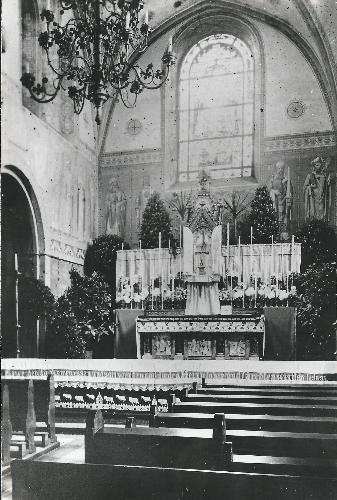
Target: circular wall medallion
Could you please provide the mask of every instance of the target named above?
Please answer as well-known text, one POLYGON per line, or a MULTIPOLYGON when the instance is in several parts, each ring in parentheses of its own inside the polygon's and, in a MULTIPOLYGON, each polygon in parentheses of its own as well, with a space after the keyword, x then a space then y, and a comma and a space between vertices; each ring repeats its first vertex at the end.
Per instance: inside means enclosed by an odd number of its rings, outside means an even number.
POLYGON ((131 135, 136 135, 140 133, 142 129, 142 123, 137 119, 132 118, 132 119, 129 120, 127 124, 127 132, 131 135))
POLYGON ((295 100, 290 102, 287 108, 287 115, 291 118, 298 118, 304 114, 305 110, 305 106, 302 102, 298 100, 295 100))

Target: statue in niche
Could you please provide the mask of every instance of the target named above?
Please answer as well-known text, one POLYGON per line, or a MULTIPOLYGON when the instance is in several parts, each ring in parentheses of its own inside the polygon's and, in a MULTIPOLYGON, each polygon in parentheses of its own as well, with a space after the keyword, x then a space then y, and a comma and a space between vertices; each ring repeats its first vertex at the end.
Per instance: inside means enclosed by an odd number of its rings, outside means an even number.
POLYGON ((292 197, 292 189, 289 172, 289 168, 287 168, 284 160, 280 160, 276 163, 270 184, 270 196, 272 200, 273 206, 277 216, 281 233, 289 233, 290 228, 292 197))
POLYGON ((329 216, 331 201, 331 176, 329 172, 329 168, 330 160, 328 159, 324 162, 321 157, 316 157, 311 163, 313 167, 312 172, 308 174, 305 180, 304 185, 305 220, 314 218, 324 220, 328 220, 329 216))
POLYGON ((126 208, 126 198, 124 193, 120 189, 116 178, 112 177, 109 182, 109 189, 106 196, 105 207, 105 230, 106 234, 115 234, 123 238, 125 234, 126 208))

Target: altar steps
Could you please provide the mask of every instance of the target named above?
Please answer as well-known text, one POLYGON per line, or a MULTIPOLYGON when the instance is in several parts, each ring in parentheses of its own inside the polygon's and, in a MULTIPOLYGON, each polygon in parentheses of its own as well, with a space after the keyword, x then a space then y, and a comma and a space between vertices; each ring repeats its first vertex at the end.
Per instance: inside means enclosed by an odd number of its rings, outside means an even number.
POLYGON ((263 414, 272 415, 282 415, 307 416, 318 417, 320 416, 337 417, 337 407, 333 405, 305 404, 297 404, 267 403, 247 402, 215 402, 206 400, 204 401, 186 401, 175 404, 173 408, 173 412, 178 413, 184 413, 188 412, 197 413, 207 413, 212 414, 216 413, 233 414, 240 414, 259 415, 263 414))
MULTIPOLYGON (((226 428, 229 430, 260 430, 280 432, 295 432, 332 434, 337 433, 337 418, 329 417, 311 417, 288 415, 258 415, 236 414, 226 414, 226 428)), ((159 413, 156 417, 157 425, 161 426, 170 427, 193 428, 197 429, 212 428, 213 424, 213 414, 199 413, 159 413)))

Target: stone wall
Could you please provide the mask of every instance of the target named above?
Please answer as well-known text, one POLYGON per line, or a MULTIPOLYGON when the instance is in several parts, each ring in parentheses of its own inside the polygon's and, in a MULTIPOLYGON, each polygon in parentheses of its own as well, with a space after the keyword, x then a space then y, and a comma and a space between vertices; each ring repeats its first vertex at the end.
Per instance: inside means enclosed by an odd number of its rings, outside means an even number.
MULTIPOLYGON (((84 252, 87 244, 97 233, 97 173, 95 143, 96 126, 94 122, 90 106, 86 106, 80 117, 74 115, 72 103, 65 94, 60 94, 51 104, 35 104, 22 88, 20 80, 23 70, 21 8, 21 0, 5 0, 2 5, 3 45, 2 61, 3 139, 2 164, 10 171, 14 169, 17 174, 25 180, 36 202, 36 209, 41 215, 41 226, 39 232, 39 251, 42 263, 40 276, 58 296, 68 284, 68 269, 73 265, 82 267, 84 252)), ((35 3, 35 14, 38 33, 44 30, 39 15, 46 2, 40 0, 35 3)), ((46 57, 37 51, 35 55, 39 73, 46 57)), ((30 66, 30 72, 35 70, 30 66)))
MULTIPOLYGON (((311 171, 311 160, 320 155, 324 158, 330 158, 330 170, 336 169, 336 136, 333 131, 325 96, 313 68, 295 43, 278 30, 261 21, 249 20, 257 65, 256 98, 259 104, 255 109, 256 144, 252 178, 248 180, 249 186, 240 179, 230 181, 218 180, 211 181, 211 190, 227 192, 231 190, 254 189, 260 184, 268 183, 274 166, 279 159, 284 159, 289 166, 294 192, 292 220, 292 230, 297 229, 304 219, 304 204, 303 186, 306 175, 311 171)), ((116 178, 120 189, 127 197, 126 223, 127 240, 132 246, 137 243, 142 214, 147 200, 151 192, 158 191, 167 199, 172 192, 197 189, 197 183, 177 183, 178 159, 178 138, 179 128, 177 108, 178 104, 177 87, 180 55, 186 48, 182 27, 176 26, 174 33, 174 49, 178 56, 177 63, 171 72, 169 82, 159 91, 144 91, 139 98, 136 107, 126 111, 118 102, 110 111, 99 161, 99 178, 100 232, 105 233, 106 199, 111 178, 116 178)), ((141 60, 144 66, 151 61, 157 66, 171 33, 161 36, 141 60)), ((335 185, 334 183, 330 220, 337 226, 335 185)), ((227 22, 224 15, 224 28, 227 22)))

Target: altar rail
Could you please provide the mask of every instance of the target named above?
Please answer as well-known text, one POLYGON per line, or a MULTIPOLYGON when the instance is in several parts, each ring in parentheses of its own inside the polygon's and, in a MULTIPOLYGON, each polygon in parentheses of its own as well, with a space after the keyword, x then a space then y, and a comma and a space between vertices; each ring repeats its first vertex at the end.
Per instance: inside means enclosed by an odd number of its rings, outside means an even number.
POLYGON ((100 359, 96 360, 88 359, 48 359, 26 358, 18 359, 2 359, 1 376, 17 378, 18 377, 36 379, 43 378, 53 372, 56 386, 60 384, 71 387, 110 387, 116 389, 124 388, 159 389, 191 388, 194 381, 200 381, 205 377, 206 383, 219 384, 265 384, 287 385, 291 382, 298 384, 324 384, 337 379, 336 361, 315 361, 311 362, 297 361, 203 360, 136 360, 100 359))

